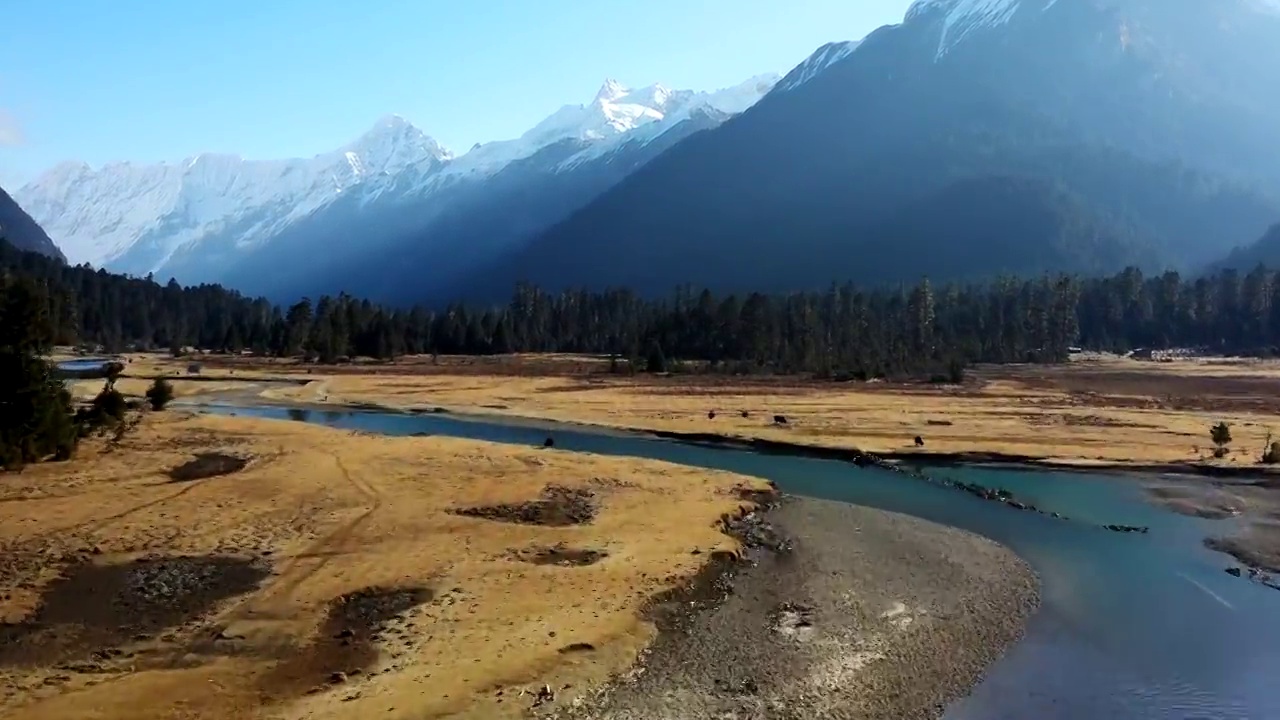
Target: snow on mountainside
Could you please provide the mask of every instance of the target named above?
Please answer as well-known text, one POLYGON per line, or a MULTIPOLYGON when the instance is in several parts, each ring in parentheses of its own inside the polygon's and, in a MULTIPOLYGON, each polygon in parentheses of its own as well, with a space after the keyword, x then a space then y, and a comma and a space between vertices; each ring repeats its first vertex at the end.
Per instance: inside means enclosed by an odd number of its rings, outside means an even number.
POLYGON ((96 171, 83 163, 62 163, 18 191, 16 197, 58 242, 73 263, 85 262, 141 274, 159 268, 175 251, 229 225, 248 221, 241 230, 244 243, 269 234, 292 220, 306 215, 344 191, 417 167, 436 165, 449 159, 449 153, 402 118, 390 115, 354 142, 338 150, 307 159, 255 161, 224 154, 201 154, 176 164, 137 165, 129 162, 111 163, 96 171))
POLYGON ((565 105, 516 139, 481 144, 459 158, 444 175, 495 171, 514 161, 531 156, 544 147, 567 141, 586 146, 561 164, 567 169, 589 159, 602 156, 628 142, 650 142, 698 110, 711 110, 730 115, 744 111, 766 94, 780 78, 777 74, 763 74, 724 90, 708 92, 669 89, 659 84, 633 90, 612 79, 606 79, 590 104, 565 105))
POLYGON ((775 90, 779 92, 789 91, 808 82, 832 65, 850 55, 860 46, 862 41, 851 41, 833 42, 822 46, 798 66, 777 83, 775 90))
POLYGON ((552 145, 570 142, 580 147, 560 165, 564 170, 633 142, 649 143, 696 112, 735 114, 747 109, 773 87, 779 75, 759 75, 737 86, 713 92, 671 90, 657 84, 633 91, 609 79, 590 104, 565 106, 515 140, 486 143, 457 158, 403 118, 389 115, 354 143, 310 159, 251 161, 230 155, 203 154, 178 163, 139 165, 127 162, 113 163, 96 170, 83 163, 62 163, 19 190, 15 196, 73 261, 140 275, 161 270, 177 252, 187 258, 199 255, 202 242, 217 240, 220 247, 244 247, 268 242, 287 228, 352 191, 367 200, 384 193, 401 193, 418 202, 443 186, 463 180, 481 180, 552 145))
POLYGON ((971 33, 982 28, 996 27, 1008 23, 1022 5, 1038 6, 1046 11, 1059 0, 916 0, 909 8, 906 15, 907 22, 932 13, 940 13, 943 18, 942 33, 936 56, 940 59, 971 33))

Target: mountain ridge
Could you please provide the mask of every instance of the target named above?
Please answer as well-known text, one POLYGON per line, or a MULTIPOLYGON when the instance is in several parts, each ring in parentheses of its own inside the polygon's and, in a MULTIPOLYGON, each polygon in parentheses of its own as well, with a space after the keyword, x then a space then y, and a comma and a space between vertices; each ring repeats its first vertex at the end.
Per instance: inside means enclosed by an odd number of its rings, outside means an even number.
POLYGON ((204 153, 180 161, 152 164, 110 163, 96 170, 81 162, 62 162, 18 191, 34 215, 44 220, 53 236, 60 238, 73 260, 134 274, 165 273, 170 265, 190 268, 202 245, 213 243, 223 253, 266 243, 348 193, 357 193, 365 204, 389 193, 424 197, 440 189, 490 176, 553 145, 569 141, 580 144, 578 152, 562 158, 563 171, 610 155, 633 139, 651 143, 698 112, 738 113, 771 89, 778 76, 765 74, 717 91, 670 90, 658 84, 632 91, 613 81, 610 96, 602 89, 591 103, 564 106, 517 139, 479 144, 456 156, 399 115, 386 115, 361 137, 337 149, 305 159, 247 160, 234 155, 204 153))
MULTIPOLYGON (((928 0, 914 5, 902 23, 872 32, 851 54, 794 88, 775 93, 715 130, 692 137, 623 180, 505 261, 458 280, 448 294, 485 286, 495 300, 501 287, 523 279, 544 288, 626 286, 661 294, 680 284, 738 288, 791 273, 786 290, 821 286, 835 276, 882 283, 915 278, 909 262, 895 269, 896 276, 866 272, 858 259, 890 241, 875 234, 895 213, 964 182, 1011 175, 1038 176, 1087 203, 1082 216, 1100 220, 1068 223, 1050 194, 1028 193, 1023 197, 1047 203, 1044 217, 1061 217, 1086 246, 1101 227, 1105 236, 1148 239, 1158 250, 1150 269, 1190 268, 1258 235, 1280 215, 1280 143, 1261 130, 1280 120, 1278 98, 1261 93, 1267 77, 1253 66, 1225 87, 1218 78, 1243 56, 1240 48, 1209 52, 1236 43, 1280 67, 1280 24, 1235 0, 1218 5, 1192 0, 1060 0, 1056 2, 997 0, 928 0), (948 12, 971 9, 981 21, 947 47, 948 12), (1201 105, 1200 97, 1216 97, 1213 108, 1201 105)), ((974 246, 967 261, 975 266, 991 255, 985 246, 974 246)))
POLYGON ((0 237, 6 240, 18 249, 38 252, 65 263, 67 258, 38 223, 1 187, 0 190, 0 237))

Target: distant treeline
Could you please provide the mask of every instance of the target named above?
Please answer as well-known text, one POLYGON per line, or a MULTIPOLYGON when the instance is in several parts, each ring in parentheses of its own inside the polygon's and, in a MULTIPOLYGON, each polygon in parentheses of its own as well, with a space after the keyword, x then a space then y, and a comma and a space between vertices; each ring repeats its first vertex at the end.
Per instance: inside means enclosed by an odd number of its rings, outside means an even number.
POLYGON ((1219 351, 1266 353, 1280 340, 1280 287, 1276 274, 1261 267, 1245 275, 1229 270, 1188 281, 1173 272, 1145 279, 1136 269, 1098 280, 1061 276, 1001 280, 983 285, 933 287, 926 281, 896 290, 861 290, 850 285, 791 295, 728 295, 682 288, 664 300, 649 300, 627 291, 545 293, 531 286, 518 286, 508 306, 484 309, 453 306, 439 312, 381 307, 343 295, 301 301, 285 309, 214 285, 185 287, 72 266, 0 243, 0 270, 34 280, 47 304, 50 337, 58 344, 94 343, 114 352, 132 346, 237 352, 247 349, 266 355, 307 355, 326 363, 350 356, 388 358, 403 354, 492 354, 514 352, 575 352, 611 354, 639 369, 686 359, 726 372, 806 372, 847 379, 880 376, 954 376, 969 362, 1052 362, 1064 360, 1071 346, 1118 351, 1139 347, 1200 346, 1219 351))

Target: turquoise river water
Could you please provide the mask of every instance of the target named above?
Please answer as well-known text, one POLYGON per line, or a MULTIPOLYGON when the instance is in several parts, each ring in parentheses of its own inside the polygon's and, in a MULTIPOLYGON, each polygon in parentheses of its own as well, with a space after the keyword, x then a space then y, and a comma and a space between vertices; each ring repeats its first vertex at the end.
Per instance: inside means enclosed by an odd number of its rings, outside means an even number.
POLYGON ((557 449, 649 458, 770 478, 786 493, 836 500, 898 512, 975 532, 1008 546, 1033 566, 1042 580, 1042 606, 1030 622, 1026 637, 996 663, 972 693, 947 709, 947 720, 1127 720, 1133 718, 1241 720, 1280 720, 1280 592, 1225 574, 1230 558, 1203 548, 1204 537, 1230 531, 1229 522, 1183 517, 1146 502, 1140 484, 1124 477, 981 468, 937 469, 937 473, 991 487, 1002 487, 1039 507, 1074 518, 1071 522, 1014 510, 954 490, 879 469, 858 468, 851 463, 676 443, 635 435, 472 420, 448 416, 205 405, 208 412, 297 420, 390 435, 431 434, 537 446, 551 433, 557 449), (1100 523, 1150 526, 1149 535, 1116 534, 1095 526, 1100 523))

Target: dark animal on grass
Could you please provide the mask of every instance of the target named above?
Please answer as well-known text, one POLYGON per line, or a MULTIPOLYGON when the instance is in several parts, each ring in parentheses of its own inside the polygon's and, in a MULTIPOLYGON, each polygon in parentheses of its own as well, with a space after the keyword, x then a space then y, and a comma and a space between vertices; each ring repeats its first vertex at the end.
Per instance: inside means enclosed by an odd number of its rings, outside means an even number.
POLYGON ((773 420, 774 423, 780 425, 785 425, 789 423, 786 417, 782 415, 774 415, 773 420))
POLYGON ((716 411, 712 410, 708 412, 708 418, 711 419, 715 419, 716 415, 716 411))
POLYGON ((750 414, 749 415, 749 411, 745 410, 741 411, 741 417, 744 418, 749 418, 750 414))
POLYGON ((915 447, 924 447, 924 442, 921 436, 916 436, 914 439, 915 447))

